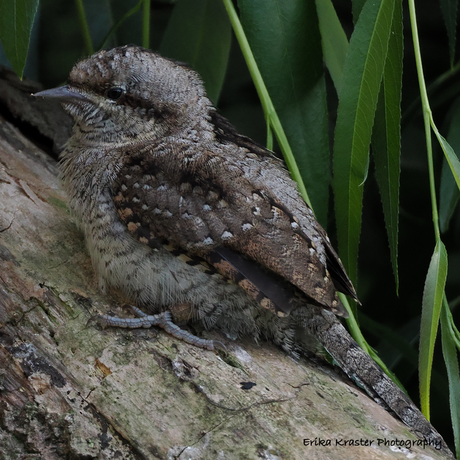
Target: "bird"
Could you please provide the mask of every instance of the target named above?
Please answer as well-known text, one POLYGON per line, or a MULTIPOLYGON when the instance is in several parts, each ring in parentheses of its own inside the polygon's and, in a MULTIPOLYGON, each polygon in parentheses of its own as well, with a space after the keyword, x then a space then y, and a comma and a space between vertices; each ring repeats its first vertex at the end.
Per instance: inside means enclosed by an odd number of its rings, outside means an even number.
POLYGON ((60 175, 69 200, 69 206, 84 234, 89 252, 102 290, 118 289, 130 301, 135 318, 122 318, 106 315, 100 317, 101 324, 129 328, 159 326, 175 337, 196 346, 211 350, 221 347, 222 343, 198 337, 177 325, 189 321, 200 322, 205 329, 217 328, 228 340, 246 336, 269 339, 290 353, 297 354, 309 347, 309 337, 314 336, 347 374, 377 400, 387 406, 420 435, 431 441, 444 443, 441 437, 410 400, 356 343, 337 318, 348 314, 338 296, 337 290, 358 301, 355 289, 327 235, 302 197, 282 161, 266 148, 238 132, 234 126, 220 114, 208 98, 200 76, 186 65, 134 44, 102 51, 75 64, 65 86, 39 92, 35 96, 58 99, 75 120, 74 128, 60 159, 60 175))

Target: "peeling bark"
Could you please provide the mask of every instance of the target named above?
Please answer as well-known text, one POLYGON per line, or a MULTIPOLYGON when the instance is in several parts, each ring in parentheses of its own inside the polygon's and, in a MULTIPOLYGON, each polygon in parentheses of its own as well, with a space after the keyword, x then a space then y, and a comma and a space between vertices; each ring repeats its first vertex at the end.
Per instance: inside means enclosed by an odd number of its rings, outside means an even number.
MULTIPOLYGON (((377 444, 382 440, 419 441, 416 436, 339 373, 327 365, 304 361, 296 362, 269 343, 256 344, 251 340, 232 342, 215 334, 208 335, 225 343, 229 350, 228 356, 196 348, 176 340, 157 329, 141 330, 100 329, 86 323, 94 316, 116 308, 116 301, 99 292, 82 236, 71 220, 57 176, 56 164, 6 120, 0 117, 0 459, 227 459, 279 459, 406 458, 411 453, 428 455, 432 458, 449 458, 449 454, 430 447, 414 446, 409 449, 377 444), (355 440, 354 445, 344 445, 347 440, 355 440)), ((40 110, 33 101, 29 111, 40 110)))

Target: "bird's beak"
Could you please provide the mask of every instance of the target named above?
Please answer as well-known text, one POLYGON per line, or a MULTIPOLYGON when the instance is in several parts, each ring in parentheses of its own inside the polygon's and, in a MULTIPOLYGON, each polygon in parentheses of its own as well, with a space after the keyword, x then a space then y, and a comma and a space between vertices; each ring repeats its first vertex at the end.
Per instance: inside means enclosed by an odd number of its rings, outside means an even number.
POLYGON ((84 95, 73 90, 67 85, 59 87, 42 91, 32 94, 32 96, 37 97, 53 98, 58 100, 61 102, 68 102, 89 101, 89 99, 84 95))

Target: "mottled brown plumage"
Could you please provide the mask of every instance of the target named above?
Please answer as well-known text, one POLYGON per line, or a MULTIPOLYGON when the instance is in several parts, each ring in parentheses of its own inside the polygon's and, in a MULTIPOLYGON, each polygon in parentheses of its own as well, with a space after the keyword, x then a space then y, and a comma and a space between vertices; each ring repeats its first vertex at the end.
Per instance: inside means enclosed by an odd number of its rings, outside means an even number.
MULTIPOLYGON (((162 244, 168 247, 174 245, 174 251, 201 258, 215 266, 222 275, 248 287, 254 298, 254 283, 243 282, 245 277, 251 282, 251 273, 241 274, 232 262, 223 264, 219 252, 220 247, 228 248, 283 278, 302 291, 311 302, 340 314, 345 313, 336 295, 336 287, 355 297, 355 291, 325 233, 297 191, 296 186, 280 162, 271 153, 237 133, 226 120, 219 116, 205 96, 198 76, 183 65, 164 59, 150 52, 132 48, 103 53, 89 61, 83 61, 74 68, 69 79, 70 87, 80 94, 102 97, 111 102, 110 109, 136 115, 136 122, 151 128, 150 132, 132 121, 120 123, 121 135, 114 140, 113 148, 119 150, 117 172, 110 186, 119 216, 137 240, 152 247, 162 244), (337 281, 335 286, 327 265, 333 266, 337 281), (168 69, 167 79, 161 72, 168 69), (191 104, 198 99, 201 104, 191 104), (185 98, 181 92, 187 90, 185 98)), ((288 303, 279 304, 271 299, 265 302, 273 310, 289 313, 293 306, 288 303)), ((264 283, 260 280, 256 289, 264 289, 264 283)), ((109 121, 101 133, 112 127, 109 121)), ((271 285, 273 279, 269 276, 266 284, 271 285)), ((89 119, 88 126, 94 126, 89 119)))
MULTIPOLYGON (((155 245, 158 240, 171 244, 190 255, 201 257, 216 266, 215 257, 222 246, 240 254, 281 276, 305 293, 311 302, 338 312, 339 305, 333 281, 327 269, 325 245, 334 256, 326 235, 298 194, 295 186, 277 159, 267 155, 261 157, 246 149, 230 143, 222 144, 213 139, 209 142, 180 145, 177 150, 151 145, 139 151, 127 152, 128 160, 123 164, 113 185, 114 200, 120 216, 136 239, 147 244, 153 239, 155 245), (173 154, 178 161, 170 161, 173 154)), ((288 314, 292 306, 280 304, 276 308, 288 314)), ((233 278, 227 270, 219 267, 219 271, 226 277, 233 278)), ((345 273, 337 257, 335 262, 345 273)), ((348 281, 349 293, 354 291, 348 281)))
POLYGON ((266 337, 290 352, 303 352, 307 347, 307 332, 316 337, 347 373, 377 399, 386 402, 410 427, 436 443, 441 438, 410 401, 356 344, 331 312, 344 316, 345 311, 338 299, 336 289, 356 298, 356 293, 326 234, 302 199, 282 163, 263 147, 237 132, 214 108, 206 96, 200 77, 186 66, 139 47, 127 46, 100 52, 76 65, 69 76, 68 86, 42 92, 37 95, 59 98, 75 120, 74 130, 62 155, 61 172, 71 208, 85 234, 89 250, 102 288, 118 288, 139 308, 134 309, 135 319, 102 318, 105 324, 130 327, 160 326, 173 335, 197 346, 213 349, 215 342, 195 337, 177 327, 172 319, 200 320, 206 328, 217 327, 230 339, 250 334, 253 338, 266 337))

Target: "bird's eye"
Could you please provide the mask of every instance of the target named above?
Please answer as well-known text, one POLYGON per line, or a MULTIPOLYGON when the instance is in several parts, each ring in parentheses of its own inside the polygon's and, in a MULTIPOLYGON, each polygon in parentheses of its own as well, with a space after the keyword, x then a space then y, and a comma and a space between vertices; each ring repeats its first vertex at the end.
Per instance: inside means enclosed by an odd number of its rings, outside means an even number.
POLYGON ((116 100, 120 98, 123 94, 123 89, 119 87, 114 87, 112 88, 111 88, 107 91, 106 96, 110 99, 115 101, 116 100))

